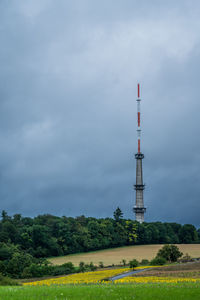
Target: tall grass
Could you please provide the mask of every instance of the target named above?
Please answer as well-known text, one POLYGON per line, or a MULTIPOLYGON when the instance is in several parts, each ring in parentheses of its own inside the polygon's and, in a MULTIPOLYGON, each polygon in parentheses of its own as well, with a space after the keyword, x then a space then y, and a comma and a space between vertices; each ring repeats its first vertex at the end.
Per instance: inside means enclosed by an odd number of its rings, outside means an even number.
POLYGON ((129 300, 152 300, 156 299, 163 300, 175 300, 179 299, 184 300, 199 300, 200 290, 200 284, 192 283, 182 284, 137 284, 131 284, 117 285, 113 284, 105 285, 88 285, 72 286, 68 285, 64 286, 36 287, 0 287, 0 300, 43 300, 41 299, 50 300, 56 300, 60 299, 67 300, 72 300, 76 299, 85 300, 129 300))
POLYGON ((10 278, 2 275, 1 273, 0 276, 0 286, 12 286, 19 285, 19 283, 17 281, 10 278))

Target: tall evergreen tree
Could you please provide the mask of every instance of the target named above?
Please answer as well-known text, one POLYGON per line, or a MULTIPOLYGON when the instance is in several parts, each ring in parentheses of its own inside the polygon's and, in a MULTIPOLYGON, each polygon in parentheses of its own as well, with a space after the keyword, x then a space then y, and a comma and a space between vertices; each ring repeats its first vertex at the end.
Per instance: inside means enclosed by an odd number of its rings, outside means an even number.
POLYGON ((114 212, 113 214, 114 218, 117 222, 119 222, 121 218, 122 219, 123 218, 123 214, 120 208, 118 206, 117 208, 114 212))

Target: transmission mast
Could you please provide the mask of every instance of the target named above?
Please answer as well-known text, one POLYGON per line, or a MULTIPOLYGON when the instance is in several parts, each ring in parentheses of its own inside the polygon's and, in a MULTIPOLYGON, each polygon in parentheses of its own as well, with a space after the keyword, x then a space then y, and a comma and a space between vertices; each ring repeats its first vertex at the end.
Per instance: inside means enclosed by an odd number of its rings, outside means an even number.
POLYGON ((144 157, 144 156, 141 152, 141 118, 140 105, 141 101, 140 96, 140 84, 138 84, 137 88, 138 92, 137 105, 137 124, 138 122, 137 131, 138 147, 138 151, 135 155, 136 163, 136 183, 134 187, 136 191, 136 200, 135 205, 133 209, 135 213, 136 222, 137 221, 141 223, 144 222, 144 213, 146 212, 146 208, 144 206, 143 193, 145 186, 143 182, 142 161, 144 157))

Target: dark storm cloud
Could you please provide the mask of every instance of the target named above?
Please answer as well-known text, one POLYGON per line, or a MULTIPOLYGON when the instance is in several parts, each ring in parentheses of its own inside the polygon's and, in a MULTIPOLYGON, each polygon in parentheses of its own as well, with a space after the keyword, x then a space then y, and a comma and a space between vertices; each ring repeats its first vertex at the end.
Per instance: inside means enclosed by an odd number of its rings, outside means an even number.
POLYGON ((144 179, 147 185, 145 193, 145 203, 148 207, 146 220, 174 221, 199 225, 199 166, 200 162, 199 115, 199 62, 200 40, 199 35, 200 23, 199 19, 200 5, 197 1, 181 1, 164 3, 160 1, 90 1, 29 1, 5 1, 0 3, 0 64, 0 189, 1 209, 7 210, 10 214, 17 213, 28 215, 47 213, 76 216, 82 214, 99 217, 111 216, 117 206, 121 207, 126 217, 133 217, 132 213, 135 197, 132 187, 135 180, 135 169, 134 152, 136 152, 136 85, 139 80, 142 84, 142 149, 145 153, 144 168, 144 179))

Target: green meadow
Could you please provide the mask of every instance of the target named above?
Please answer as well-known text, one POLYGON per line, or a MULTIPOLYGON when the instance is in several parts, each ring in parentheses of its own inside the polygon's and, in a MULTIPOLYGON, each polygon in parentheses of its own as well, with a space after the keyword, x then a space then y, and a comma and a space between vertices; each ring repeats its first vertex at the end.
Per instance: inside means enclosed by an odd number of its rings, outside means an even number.
POLYGON ((0 287, 0 300, 72 300, 76 299, 85 300, 130 300, 175 300, 200 300, 200 283, 168 284, 163 283, 161 284, 125 284, 123 285, 119 284, 97 285, 84 285, 74 286, 70 285, 62 286, 52 286, 30 287, 25 287, 21 286, 15 287, 0 287))

